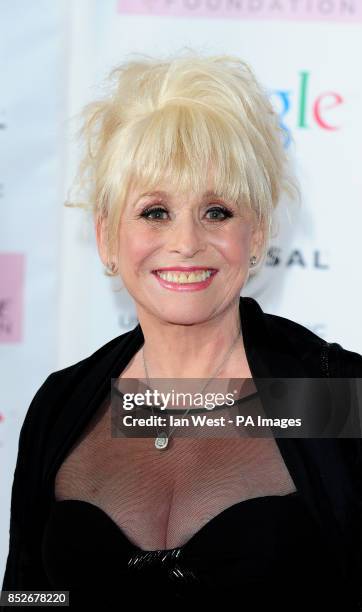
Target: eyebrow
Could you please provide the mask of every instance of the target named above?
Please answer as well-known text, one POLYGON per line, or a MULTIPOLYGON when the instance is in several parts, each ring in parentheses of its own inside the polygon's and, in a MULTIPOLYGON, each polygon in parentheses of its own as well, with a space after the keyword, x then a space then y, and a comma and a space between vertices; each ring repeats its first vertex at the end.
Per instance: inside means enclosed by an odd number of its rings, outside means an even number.
MULTIPOLYGON (((166 197, 170 195, 167 191, 163 191, 157 190, 157 191, 142 193, 137 199, 137 201, 143 197, 156 195, 157 196, 166 197)), ((212 190, 208 190, 203 194, 203 198, 211 196, 214 197, 223 197, 219 194, 218 194, 212 190)))

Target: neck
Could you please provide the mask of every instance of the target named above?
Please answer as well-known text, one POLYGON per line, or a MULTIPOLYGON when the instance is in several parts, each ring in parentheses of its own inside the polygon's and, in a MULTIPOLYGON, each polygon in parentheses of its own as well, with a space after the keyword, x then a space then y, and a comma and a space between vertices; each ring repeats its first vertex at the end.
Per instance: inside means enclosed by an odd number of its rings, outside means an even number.
POLYGON ((220 367, 217 377, 225 377, 232 372, 236 372, 235 377, 246 376, 246 370, 249 371, 240 326, 239 299, 228 310, 209 320, 193 324, 176 324, 163 321, 144 311, 138 313, 138 317, 144 338, 144 344, 137 356, 137 369, 146 376, 143 361, 143 351, 149 378, 208 378, 214 375, 220 367))

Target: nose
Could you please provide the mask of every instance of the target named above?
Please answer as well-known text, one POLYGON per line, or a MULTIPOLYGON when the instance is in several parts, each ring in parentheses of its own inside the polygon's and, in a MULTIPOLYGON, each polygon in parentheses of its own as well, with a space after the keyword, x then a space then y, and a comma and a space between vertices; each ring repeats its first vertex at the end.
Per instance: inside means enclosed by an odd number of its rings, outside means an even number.
POLYGON ((186 257, 191 257, 197 252, 205 250, 206 246, 205 233, 200 223, 193 217, 192 213, 180 215, 178 220, 173 223, 172 229, 170 229, 169 250, 171 252, 176 252, 186 257))

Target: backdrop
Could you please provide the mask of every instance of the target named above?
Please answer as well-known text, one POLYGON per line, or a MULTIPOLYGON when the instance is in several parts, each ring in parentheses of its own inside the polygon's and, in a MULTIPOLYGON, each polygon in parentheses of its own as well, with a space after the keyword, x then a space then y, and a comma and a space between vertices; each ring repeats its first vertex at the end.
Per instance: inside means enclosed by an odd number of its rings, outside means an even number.
POLYGON ((20 427, 32 397, 49 373, 83 359, 104 343, 135 326, 137 322, 133 302, 125 290, 117 294, 118 282, 103 275, 103 268, 97 254, 93 229, 83 211, 62 206, 74 176, 79 152, 72 139, 78 124, 73 119, 84 104, 102 93, 102 84, 109 71, 136 51, 163 57, 189 46, 203 53, 232 53, 249 62, 267 91, 285 129, 285 141, 302 188, 302 202, 299 209, 282 200, 277 219, 281 231, 272 243, 262 272, 248 283, 242 293, 256 298, 264 310, 296 320, 330 341, 337 341, 348 349, 362 353, 360 247, 362 222, 361 107, 362 0, 53 0, 13 1, 0 0, 1 95, 0 102, 0 220, 0 348, 1 370, 0 405, 0 580, 4 571, 8 545, 10 495, 20 427))

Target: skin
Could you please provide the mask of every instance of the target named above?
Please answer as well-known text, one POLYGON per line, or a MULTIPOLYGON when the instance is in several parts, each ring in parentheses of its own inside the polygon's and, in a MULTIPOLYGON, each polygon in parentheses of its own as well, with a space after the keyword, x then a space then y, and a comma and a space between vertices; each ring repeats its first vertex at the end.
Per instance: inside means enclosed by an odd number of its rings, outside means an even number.
MULTIPOLYGON (((209 378, 221 364, 240 329, 239 296, 249 274, 250 256, 259 256, 263 232, 257 227, 250 211, 240 212, 236 205, 214 197, 191 193, 183 194, 171 191, 166 183, 158 186, 158 190, 166 191, 168 195, 138 197, 147 190, 131 186, 121 218, 117 253, 110 257, 106 247, 104 219, 96 221, 95 227, 99 254, 105 266, 111 261, 116 263, 123 282, 135 302, 138 318, 145 338, 144 349, 149 375, 156 378, 209 378), (150 271, 175 265, 186 266, 204 266, 219 269, 210 286, 200 291, 178 292, 163 288, 150 271), (160 207, 165 211, 149 214, 148 219, 140 216, 145 209, 160 207), (223 206, 233 213, 229 218, 221 211, 209 211, 223 206)), ((251 377, 245 352, 242 334, 218 376, 251 377)), ((134 357, 127 368, 144 376, 142 349, 134 357)), ((212 179, 209 175, 204 192, 213 189, 212 179)))

